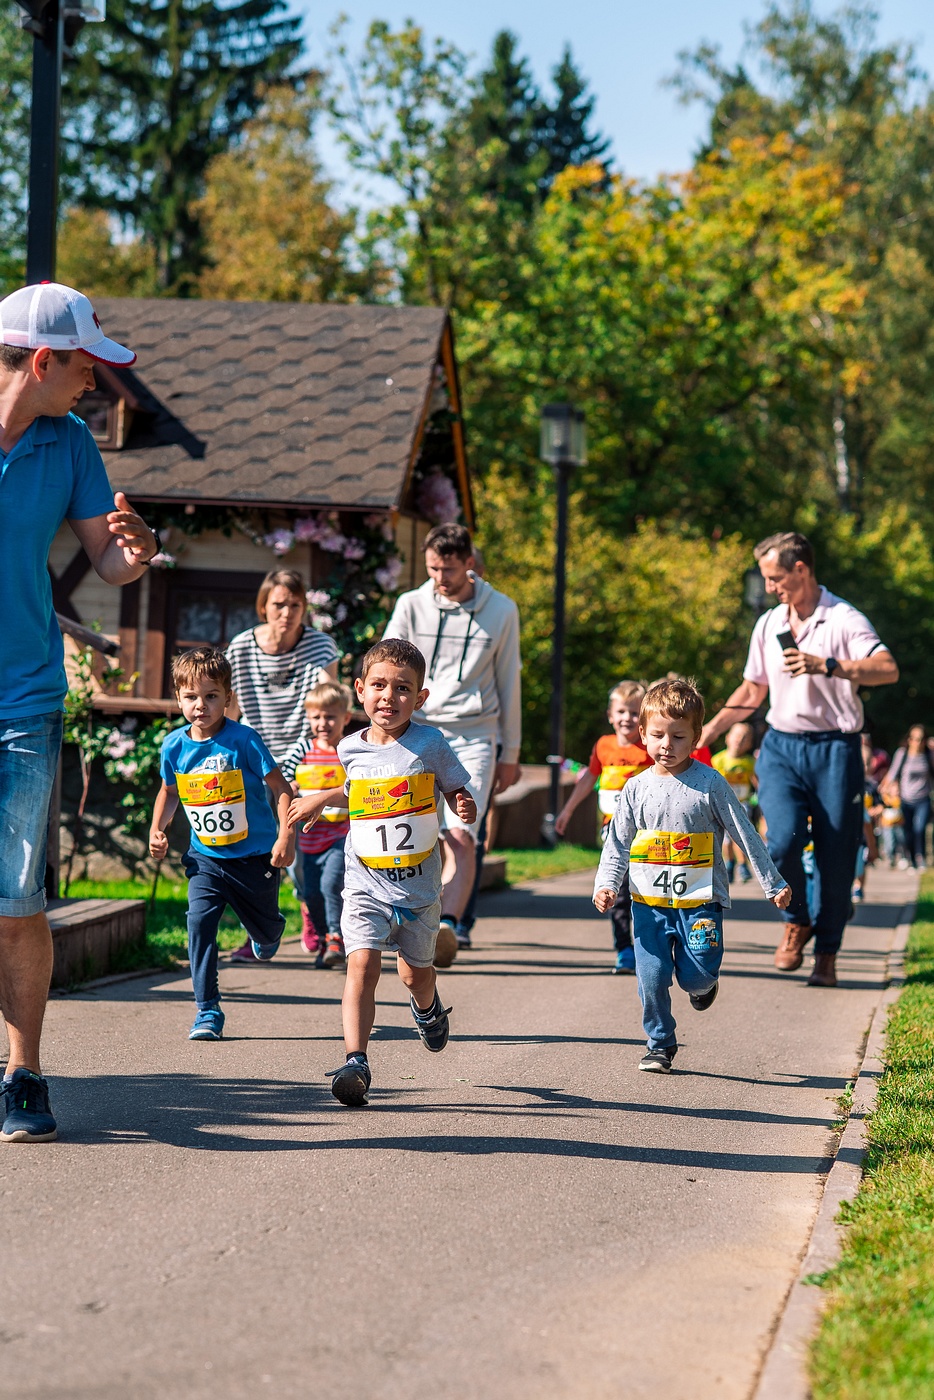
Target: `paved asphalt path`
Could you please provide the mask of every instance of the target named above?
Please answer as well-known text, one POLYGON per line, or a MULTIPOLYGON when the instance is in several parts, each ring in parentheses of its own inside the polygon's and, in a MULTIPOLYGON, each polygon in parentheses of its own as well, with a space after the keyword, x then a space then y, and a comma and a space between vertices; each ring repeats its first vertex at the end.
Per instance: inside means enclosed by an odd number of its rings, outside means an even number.
POLYGON ((857 1068, 893 928, 915 887, 913 876, 872 871, 871 900, 848 931, 839 990, 817 990, 772 969, 775 913, 758 895, 739 896, 727 927, 725 973, 717 1005, 701 1016, 676 992, 681 1050, 670 1078, 636 1072, 643 1037, 634 979, 609 976, 608 923, 590 908, 591 874, 574 875, 485 897, 475 949, 442 978, 456 1039, 436 1058, 419 1047, 399 980, 384 974, 371 1057, 375 1083, 367 1110, 344 1110, 331 1098, 324 1072, 341 1064, 338 973, 315 972, 293 942, 271 967, 230 967, 221 975, 230 1035, 220 1044, 189 1044, 190 984, 183 976, 136 979, 51 999, 45 1063, 62 1132, 58 1144, 2 1150, 4 1304, 0 1318, 0 1395, 99 1400, 284 1396, 344 1400, 658 1400, 747 1397, 809 1234, 831 1148, 835 1100, 857 1068))

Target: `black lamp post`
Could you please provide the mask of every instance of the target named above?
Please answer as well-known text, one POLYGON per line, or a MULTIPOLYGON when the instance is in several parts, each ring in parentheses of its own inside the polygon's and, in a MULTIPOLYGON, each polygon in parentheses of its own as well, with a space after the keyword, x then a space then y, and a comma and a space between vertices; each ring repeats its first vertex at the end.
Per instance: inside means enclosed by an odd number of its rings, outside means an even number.
POLYGON ((62 60, 66 47, 70 47, 85 22, 104 20, 106 0, 17 0, 23 12, 22 26, 34 35, 32 88, 26 278, 28 285, 55 278, 58 203, 58 173, 62 60))
POLYGON ((566 403, 557 403, 544 406, 541 421, 541 459, 553 467, 556 475, 557 501, 553 644, 552 653, 552 689, 550 713, 550 752, 547 757, 551 772, 549 809, 543 822, 542 835, 547 844, 554 846, 557 840, 554 825, 560 802, 560 776, 564 755, 564 651, 566 560, 569 488, 572 470, 586 464, 586 432, 583 412, 566 403))
POLYGON ((765 581, 757 564, 744 572, 744 603, 755 612, 757 616, 766 610, 769 605, 765 581))

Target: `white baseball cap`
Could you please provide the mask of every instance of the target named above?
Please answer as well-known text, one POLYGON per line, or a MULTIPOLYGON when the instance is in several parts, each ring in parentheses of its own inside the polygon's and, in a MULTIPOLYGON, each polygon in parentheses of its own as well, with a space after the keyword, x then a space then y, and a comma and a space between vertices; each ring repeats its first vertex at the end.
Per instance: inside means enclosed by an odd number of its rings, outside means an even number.
POLYGON ((63 350, 80 349, 103 363, 124 366, 132 365, 137 357, 135 353, 105 336, 89 299, 78 291, 62 284, 47 282, 22 288, 0 300, 0 343, 23 348, 63 350))

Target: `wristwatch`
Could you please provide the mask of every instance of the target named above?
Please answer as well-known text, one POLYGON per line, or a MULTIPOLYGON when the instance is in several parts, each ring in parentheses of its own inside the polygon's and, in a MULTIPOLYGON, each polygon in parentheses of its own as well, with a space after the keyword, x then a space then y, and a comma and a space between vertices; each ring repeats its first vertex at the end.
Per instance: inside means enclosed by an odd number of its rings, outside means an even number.
POLYGON ((825 658, 825 673, 827 677, 832 677, 834 674, 838 666, 838 662, 834 657, 825 658))

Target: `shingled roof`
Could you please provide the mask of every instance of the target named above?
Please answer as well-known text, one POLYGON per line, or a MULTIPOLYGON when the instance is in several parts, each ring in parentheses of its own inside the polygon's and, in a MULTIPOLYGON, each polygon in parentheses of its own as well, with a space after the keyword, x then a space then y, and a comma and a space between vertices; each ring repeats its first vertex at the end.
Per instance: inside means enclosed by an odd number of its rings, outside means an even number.
POLYGON ((415 307, 110 298, 95 303, 106 333, 138 351, 137 365, 118 374, 140 402, 126 447, 107 456, 112 483, 141 500, 177 500, 295 507, 384 508, 401 506, 435 382, 435 365, 443 361, 456 411, 457 389, 448 318, 442 309, 415 307))

